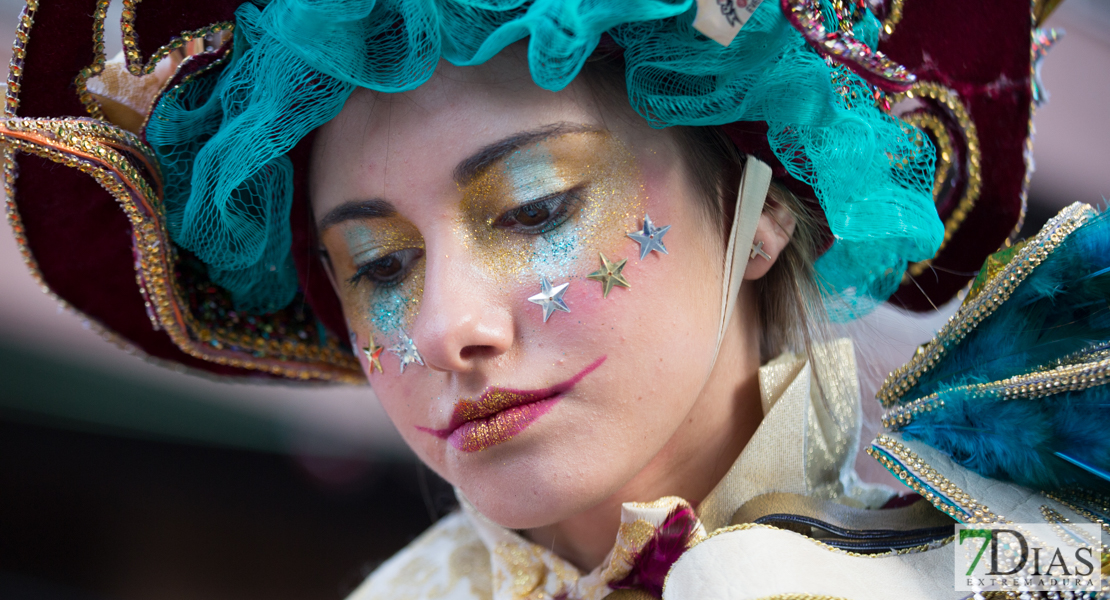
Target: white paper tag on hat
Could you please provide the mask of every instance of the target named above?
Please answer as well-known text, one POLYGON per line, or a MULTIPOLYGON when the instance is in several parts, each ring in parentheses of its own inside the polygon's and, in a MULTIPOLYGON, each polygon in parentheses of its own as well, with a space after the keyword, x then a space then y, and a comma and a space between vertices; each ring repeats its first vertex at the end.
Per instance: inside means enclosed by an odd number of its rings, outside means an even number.
POLYGON ((732 41, 763 0, 697 0, 697 10, 693 25, 695 29, 724 46, 729 46, 732 41))

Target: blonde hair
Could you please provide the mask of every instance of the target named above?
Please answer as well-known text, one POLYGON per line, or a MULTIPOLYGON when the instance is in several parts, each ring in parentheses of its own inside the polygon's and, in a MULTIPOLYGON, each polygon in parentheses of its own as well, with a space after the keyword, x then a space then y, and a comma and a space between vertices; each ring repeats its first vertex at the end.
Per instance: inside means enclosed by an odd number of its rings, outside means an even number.
MULTIPOLYGON (((764 277, 754 282, 760 319, 762 324, 760 354, 764 362, 784 352, 806 352, 814 341, 825 339, 828 325, 814 266, 823 242, 820 209, 802 200, 778 182, 773 182, 768 195, 765 213, 773 217, 776 211, 770 209, 781 207, 791 214, 796 224, 789 244, 779 255, 774 265, 764 277)), ((713 127, 677 127, 670 130, 675 137, 690 180, 704 200, 706 215, 712 223, 718 224, 722 242, 728 234, 743 168, 744 157, 720 129, 713 127)))

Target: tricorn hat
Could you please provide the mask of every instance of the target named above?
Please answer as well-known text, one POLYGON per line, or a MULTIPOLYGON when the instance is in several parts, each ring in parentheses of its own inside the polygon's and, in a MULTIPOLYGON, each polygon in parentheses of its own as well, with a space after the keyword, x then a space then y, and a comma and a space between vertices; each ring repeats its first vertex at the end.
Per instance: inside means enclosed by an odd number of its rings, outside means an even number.
MULTIPOLYGON (((350 347, 343 313, 320 262, 306 195, 305 168, 295 169, 291 215, 292 251, 299 286, 294 300, 278 311, 251 313, 237 310, 229 292, 212 282, 206 265, 170 237, 161 164, 145 138, 147 118, 158 99, 191 82, 217 74, 229 64, 237 0, 198 3, 179 0, 124 0, 121 26, 126 66, 110 64, 103 51, 108 0, 28 0, 20 20, 8 82, 5 117, 0 126, 9 220, 27 264, 42 285, 113 338, 152 358, 219 375, 353 382, 365 381, 350 347), (168 62, 174 69, 167 79, 154 73, 168 62)), ((944 226, 944 240, 935 258, 912 264, 892 301, 913 310, 927 310, 948 300, 975 275, 982 259, 1006 243, 1022 219, 1030 169, 1031 117, 1037 95, 1034 65, 1050 40, 1035 29, 1055 3, 987 0, 970 5, 960 0, 887 0, 872 7, 883 23, 877 53, 825 25, 812 1, 780 0, 783 13, 826 60, 843 63, 876 87, 873 101, 927 133, 938 153, 934 199, 944 226)), ((792 176, 767 143, 766 123, 736 122, 723 128, 742 150, 768 162, 791 191, 815 199, 810 183, 792 176)), ((287 153, 294 165, 305 165, 312 140, 309 134, 287 153)), ((832 2, 845 13, 862 10, 861 2, 832 2)))

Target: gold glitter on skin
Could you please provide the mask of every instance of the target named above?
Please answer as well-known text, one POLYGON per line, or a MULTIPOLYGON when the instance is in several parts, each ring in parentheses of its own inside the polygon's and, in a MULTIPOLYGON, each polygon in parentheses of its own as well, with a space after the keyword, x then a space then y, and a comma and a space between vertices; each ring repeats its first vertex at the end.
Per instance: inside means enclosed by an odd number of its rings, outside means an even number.
POLYGON ((457 229, 461 238, 495 280, 505 282, 534 283, 543 275, 553 280, 581 277, 585 262, 592 253, 586 251, 619 248, 624 241, 624 233, 642 214, 642 191, 638 166, 632 153, 607 131, 592 131, 557 135, 515 152, 488 168, 462 187, 461 221, 457 229), (536 236, 493 226, 496 220, 509 210, 563 192, 570 192, 569 218, 560 226, 536 236))
POLYGON ((508 390, 492 390, 479 401, 465 400, 458 402, 453 418, 463 421, 470 421, 482 418, 497 413, 517 404, 523 403, 526 398, 533 398, 535 394, 523 394, 519 392, 508 390))
POLYGON ((423 431, 451 441, 452 445, 462 452, 476 452, 507 441, 521 432, 550 409, 552 403, 543 401, 558 395, 562 391, 551 389, 549 398, 538 397, 536 392, 524 392, 500 389, 492 389, 477 400, 462 400, 457 403, 450 424, 446 429, 435 430, 419 427, 423 431))
POLYGON ((350 312, 350 319, 364 316, 377 330, 386 335, 411 327, 415 319, 424 289, 424 258, 418 258, 411 266, 411 270, 394 286, 377 286, 369 281, 360 281, 352 286, 348 280, 364 265, 396 252, 412 249, 424 250, 424 242, 415 226, 399 216, 375 219, 345 221, 325 233, 325 239, 334 235, 341 236, 347 249, 346 256, 331 258, 342 263, 333 265, 342 278, 338 283, 344 305, 350 312))
POLYGON ((520 410, 499 413, 489 419, 473 422, 467 425, 471 428, 463 437, 457 449, 465 452, 472 452, 481 451, 509 440, 517 435, 537 418, 535 414, 536 409, 528 410, 535 405, 526 405, 520 410))
MULTIPOLYGON (((540 276, 564 279, 586 277, 592 252, 619 249, 626 243, 625 232, 636 225, 643 212, 639 168, 630 150, 607 131, 589 131, 557 135, 516 151, 491 165, 462 187, 459 224, 454 229, 476 265, 493 280, 502 283, 535 284, 540 276), (542 233, 526 233, 493 226, 496 220, 508 211, 534 201, 570 191, 565 222, 542 233)), ((362 265, 406 249, 424 249, 425 243, 417 227, 401 216, 346 221, 324 232, 324 238, 340 237, 347 256, 331 256, 341 277, 340 289, 351 320, 366 321, 386 337, 413 328, 424 289, 425 258, 419 258, 398 285, 386 288, 365 280, 351 286, 347 281, 362 265)))

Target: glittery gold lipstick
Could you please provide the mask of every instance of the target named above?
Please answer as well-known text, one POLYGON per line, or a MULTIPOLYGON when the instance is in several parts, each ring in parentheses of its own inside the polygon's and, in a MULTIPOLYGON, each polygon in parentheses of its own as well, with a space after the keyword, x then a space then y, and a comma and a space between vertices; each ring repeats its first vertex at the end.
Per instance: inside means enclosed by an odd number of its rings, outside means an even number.
POLYGON ((449 425, 442 430, 417 426, 419 430, 446 440, 456 449, 465 452, 476 452, 507 441, 523 431, 546 413, 576 384, 602 364, 607 357, 602 356, 570 379, 545 389, 533 390, 517 390, 491 387, 476 400, 463 399, 456 403, 449 425))

